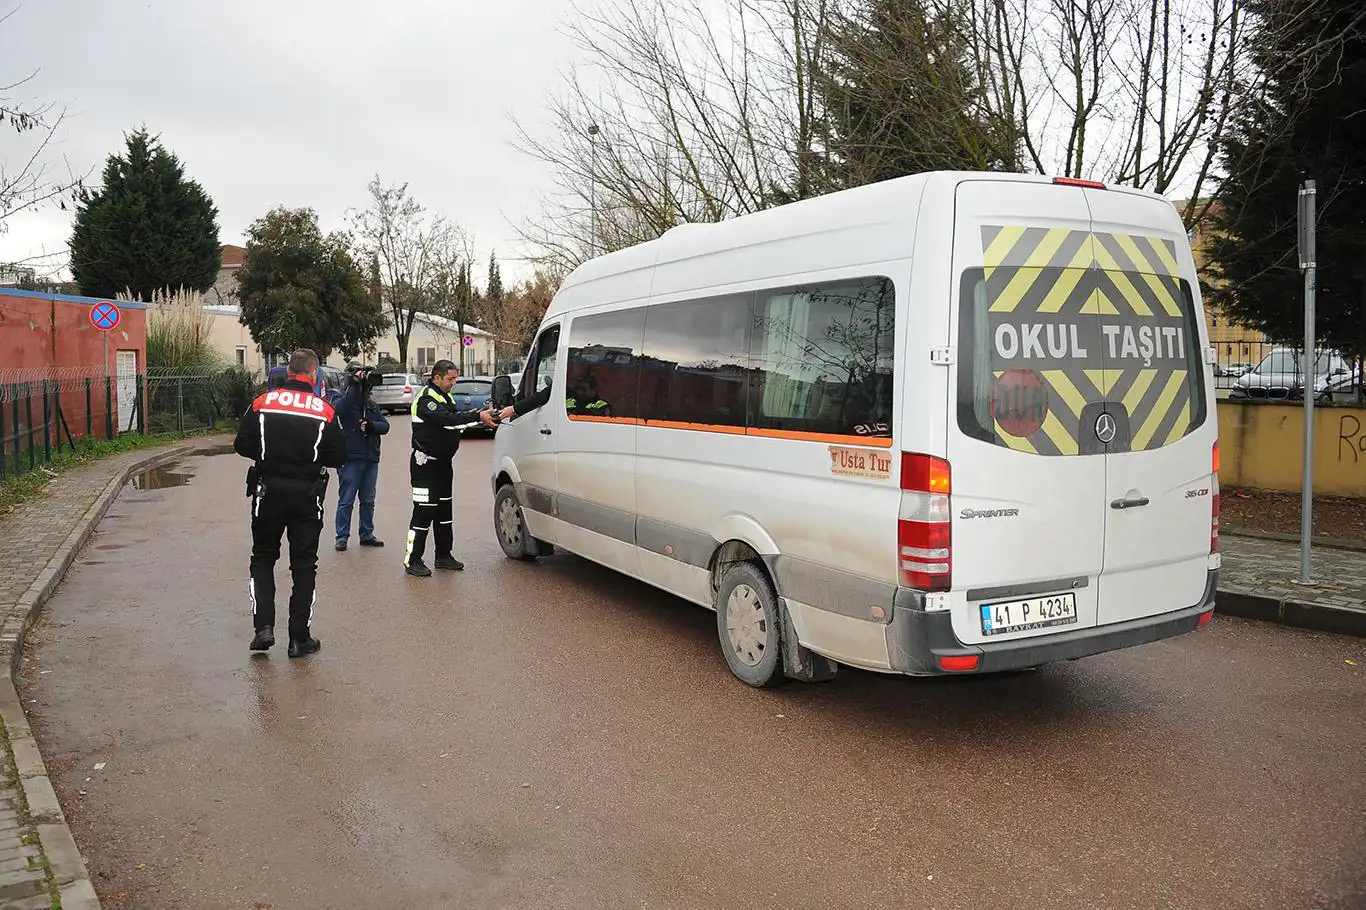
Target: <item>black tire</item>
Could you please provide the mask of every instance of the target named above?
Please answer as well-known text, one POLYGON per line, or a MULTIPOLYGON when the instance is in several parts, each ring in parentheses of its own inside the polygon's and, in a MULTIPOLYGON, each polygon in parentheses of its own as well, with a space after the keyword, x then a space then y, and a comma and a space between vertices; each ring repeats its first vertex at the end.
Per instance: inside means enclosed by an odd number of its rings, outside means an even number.
POLYGON ((517 499, 514 487, 510 482, 500 487, 495 498, 493 519, 495 534, 503 551, 508 558, 519 560, 533 560, 543 548, 538 540, 529 535, 520 504, 517 499))
POLYGON ((726 571, 718 588, 715 601, 718 635, 723 655, 733 674, 744 683, 757 688, 772 687, 786 682, 782 659, 781 610, 775 589, 761 568, 752 563, 735 563, 726 571), (731 626, 737 626, 733 637, 731 626))

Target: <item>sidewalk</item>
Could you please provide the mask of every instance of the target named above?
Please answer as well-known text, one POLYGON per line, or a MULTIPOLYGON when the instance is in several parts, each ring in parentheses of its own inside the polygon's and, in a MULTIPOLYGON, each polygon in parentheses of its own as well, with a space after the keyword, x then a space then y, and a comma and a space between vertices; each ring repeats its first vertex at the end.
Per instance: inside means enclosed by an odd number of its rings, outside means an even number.
POLYGON ((13 683, 21 661, 24 636, 37 613, 130 475, 147 465, 180 456, 195 446, 182 444, 130 452, 82 466, 54 479, 43 494, 0 517, 0 666, 5 672, 0 684, 0 908, 19 910, 59 908, 66 910, 98 910, 100 904, 47 773, 13 683))
POLYGON ((1308 587, 1294 583, 1299 576, 1300 547, 1297 543, 1224 532, 1219 539, 1223 559, 1217 606, 1217 613, 1278 622, 1316 630, 1366 636, 1366 551, 1313 547, 1312 576, 1317 585, 1308 587))

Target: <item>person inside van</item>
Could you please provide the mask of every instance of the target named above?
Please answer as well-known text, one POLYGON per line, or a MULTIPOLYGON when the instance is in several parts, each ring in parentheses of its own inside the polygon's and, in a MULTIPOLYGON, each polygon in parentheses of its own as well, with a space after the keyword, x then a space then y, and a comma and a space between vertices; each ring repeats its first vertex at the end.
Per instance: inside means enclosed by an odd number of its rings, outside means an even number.
POLYGON ((548 403, 551 397, 552 383, 548 382, 541 390, 532 395, 522 399, 498 412, 498 420, 511 420, 536 410, 548 403))

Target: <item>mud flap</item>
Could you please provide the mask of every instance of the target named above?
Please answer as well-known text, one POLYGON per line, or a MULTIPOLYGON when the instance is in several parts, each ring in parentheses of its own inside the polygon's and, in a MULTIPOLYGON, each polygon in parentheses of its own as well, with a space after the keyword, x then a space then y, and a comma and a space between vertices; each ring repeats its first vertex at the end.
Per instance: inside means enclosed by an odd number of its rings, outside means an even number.
POLYGON ((831 681, 836 677, 838 664, 831 660, 815 653, 800 645, 784 599, 779 598, 782 620, 781 637, 784 675, 798 681, 811 683, 831 681))

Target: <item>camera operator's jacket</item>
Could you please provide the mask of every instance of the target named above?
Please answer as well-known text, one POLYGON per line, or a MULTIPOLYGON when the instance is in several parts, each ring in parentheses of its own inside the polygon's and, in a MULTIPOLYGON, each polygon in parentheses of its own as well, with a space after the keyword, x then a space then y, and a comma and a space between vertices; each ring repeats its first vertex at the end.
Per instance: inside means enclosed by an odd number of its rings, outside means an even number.
POLYGON ((356 381, 353 375, 348 381, 344 390, 333 394, 332 403, 345 436, 348 461, 365 461, 376 462, 380 461, 381 436, 390 432, 390 423, 374 403, 364 383, 356 381), (362 433, 359 422, 363 419, 370 423, 370 433, 362 433))
POLYGON ((333 406, 315 393, 307 382, 291 378, 280 388, 269 391, 255 399, 239 422, 234 448, 239 455, 256 461, 261 477, 274 477, 303 481, 317 481, 327 467, 342 468, 346 459, 346 443, 333 406))
POLYGON ((414 449, 436 458, 445 459, 453 457, 460 445, 461 433, 459 426, 479 422, 479 410, 458 411, 452 399, 429 382, 415 395, 412 407, 412 445, 414 449))

